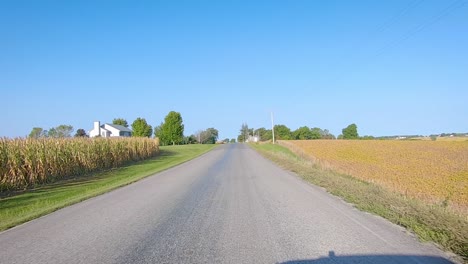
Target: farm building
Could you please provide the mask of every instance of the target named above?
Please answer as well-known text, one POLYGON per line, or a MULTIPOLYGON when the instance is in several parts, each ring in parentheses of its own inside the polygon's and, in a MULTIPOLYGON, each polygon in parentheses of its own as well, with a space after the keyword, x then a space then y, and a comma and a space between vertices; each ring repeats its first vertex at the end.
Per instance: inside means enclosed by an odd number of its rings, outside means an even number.
POLYGON ((260 137, 258 136, 253 136, 249 135, 247 140, 245 141, 248 142, 255 142, 255 143, 260 141, 260 137))
POLYGON ((105 124, 101 125, 99 121, 95 121, 94 124, 94 128, 88 132, 90 137, 95 137, 99 136, 104 137, 130 137, 133 131, 126 127, 119 125, 105 123, 105 124))

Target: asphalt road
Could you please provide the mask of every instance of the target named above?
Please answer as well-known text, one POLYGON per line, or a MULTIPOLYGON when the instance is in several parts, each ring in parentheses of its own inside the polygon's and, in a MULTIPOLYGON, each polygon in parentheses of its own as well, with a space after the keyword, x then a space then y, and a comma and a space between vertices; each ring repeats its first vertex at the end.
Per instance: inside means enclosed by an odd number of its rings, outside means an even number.
POLYGON ((321 189, 306 183, 292 174, 279 168, 243 144, 230 144, 219 147, 196 159, 133 184, 61 210, 12 229, 0 233, 0 263, 212 263, 442 263, 450 263, 444 253, 431 244, 423 244, 399 227, 379 218, 357 210, 321 189))

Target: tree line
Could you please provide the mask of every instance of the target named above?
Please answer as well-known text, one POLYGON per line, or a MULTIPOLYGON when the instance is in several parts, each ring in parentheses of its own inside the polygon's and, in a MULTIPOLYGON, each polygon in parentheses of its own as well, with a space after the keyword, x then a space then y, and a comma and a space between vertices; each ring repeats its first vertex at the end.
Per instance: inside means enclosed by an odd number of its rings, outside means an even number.
MULTIPOLYGON (((34 127, 30 133, 29 136, 31 138, 44 138, 46 137, 51 138, 55 138, 70 137, 74 130, 72 125, 60 125, 56 127, 53 127, 47 130, 40 127, 34 127)), ((86 136, 86 133, 84 129, 78 129, 75 134, 74 136, 77 137, 86 136)))
MULTIPOLYGON (((297 130, 292 130, 285 125, 279 124, 274 126, 274 130, 275 140, 302 140, 325 139, 367 139, 367 136, 361 138, 358 133, 356 124, 351 124, 345 128, 342 129, 342 133, 337 137, 331 133, 328 129, 323 129, 316 127, 311 128, 307 126, 303 126, 296 129, 297 130)), ((271 129, 267 129, 262 127, 257 129, 249 128, 247 124, 243 123, 241 127, 240 132, 237 138, 237 142, 245 142, 251 137, 258 137, 258 141, 269 141, 273 139, 273 134, 271 129)))
MULTIPOLYGON (((192 144, 213 144, 217 142, 219 133, 217 129, 213 128, 208 128, 204 130, 200 130, 189 136, 184 136, 184 126, 182 117, 180 113, 175 111, 170 111, 159 125, 153 128, 144 118, 139 117, 135 119, 131 125, 132 133, 133 137, 158 137, 161 145, 192 144)), ((62 138, 71 137, 74 130, 72 125, 59 125, 59 126, 46 130, 39 127, 34 127, 28 136, 31 138, 43 138, 47 137, 54 138, 62 138)), ((128 128, 130 126, 125 118, 114 118, 111 124, 120 125, 128 128)), ((84 129, 78 129, 74 136, 77 137, 88 137, 84 129)))

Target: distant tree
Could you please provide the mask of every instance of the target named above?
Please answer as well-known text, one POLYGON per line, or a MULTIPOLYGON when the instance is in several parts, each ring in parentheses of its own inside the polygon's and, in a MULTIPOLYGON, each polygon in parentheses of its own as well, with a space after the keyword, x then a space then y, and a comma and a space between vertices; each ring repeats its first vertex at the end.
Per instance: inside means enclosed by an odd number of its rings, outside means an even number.
POLYGON ((51 128, 48 131, 46 130, 43 131, 42 134, 47 137, 56 138, 71 137, 71 135, 74 129, 73 128, 71 125, 59 125, 59 126, 51 128))
POLYGON ((215 144, 218 138, 218 130, 214 128, 209 128, 205 130, 198 131, 195 136, 200 144, 215 144))
MULTIPOLYGON (((241 127, 240 134, 241 137, 240 138, 241 140, 240 141, 238 140, 240 142, 246 142, 246 141, 248 138, 250 131, 250 130, 247 124, 245 123, 243 123, 241 127)), ((239 137, 238 138, 239 140, 239 137)))
POLYGON ((311 132, 309 127, 305 126, 304 126, 295 130, 291 133, 292 135, 292 139, 297 139, 301 140, 306 139, 311 139, 311 132))
POLYGON ((163 124, 161 121, 161 124, 157 126, 154 127, 154 137, 156 137, 160 139, 160 141, 163 136, 162 135, 162 128, 163 124))
POLYGON ((341 134, 339 134, 337 138, 338 139, 343 139, 343 135, 341 134))
POLYGON ((218 139, 219 133, 219 131, 217 129, 213 128, 208 128, 206 131, 207 134, 209 135, 208 138, 209 139, 207 143, 215 144, 218 139))
POLYGON ((181 114, 178 112, 172 111, 168 113, 168 114, 165 118, 164 122, 161 126, 160 136, 161 134, 160 140, 168 144, 172 144, 173 145, 182 143, 183 139, 183 135, 184 129, 183 120, 181 114))
POLYGON ((71 137, 73 130, 74 132, 73 126, 69 125, 60 125, 55 128, 56 129, 57 137, 71 137))
POLYGON ((203 143, 206 139, 202 137, 205 136, 204 132, 203 134, 204 130, 197 130, 199 131, 195 132, 194 137, 196 138, 197 142, 197 143, 202 144, 202 141, 203 143))
POLYGON ((265 132, 265 133, 262 134, 260 140, 263 141, 268 141, 272 140, 273 136, 272 135, 272 131, 271 129, 267 129, 265 132))
POLYGON ((299 128, 292 132, 292 138, 298 140, 307 140, 312 139, 312 132, 309 127, 305 126, 301 127, 299 127, 299 128))
POLYGON ((225 143, 229 143, 229 138, 226 138, 222 141, 225 143))
POLYGON ((182 144, 196 144, 198 143, 197 141, 197 137, 196 139, 195 135, 192 135, 188 136, 184 136, 184 138, 182 144))
POLYGON ((126 127, 128 127, 128 123, 127 120, 126 120, 122 118, 114 118, 112 122, 115 125, 120 125, 126 127))
POLYGON ((260 141, 267 141, 272 139, 272 135, 271 130, 268 130, 262 127, 263 128, 256 129, 254 132, 254 134, 259 136, 260 137, 260 141))
POLYGON ((79 129, 75 132, 77 133, 73 136, 76 137, 86 137, 87 135, 85 130, 83 129, 79 129))
POLYGON ((57 138, 58 136, 57 132, 55 128, 50 128, 47 132, 47 137, 53 138, 57 138))
POLYGON ((262 136, 266 131, 266 129, 262 127, 257 129, 256 129, 253 131, 254 135, 259 136, 259 140, 261 141, 262 136))
POLYGON ((197 142, 197 140, 195 136, 193 135, 192 135, 188 137, 187 144, 196 144, 197 142))
POLYGON ((336 137, 332 134, 330 133, 328 129, 324 129, 322 132, 322 134, 321 138, 324 139, 335 139, 336 137))
POLYGON ((148 124, 144 118, 142 118, 138 117, 132 124, 132 136, 137 137, 151 137, 152 133, 152 127, 148 124))
POLYGON ((33 138, 37 138, 46 137, 47 135, 47 131, 42 128, 38 127, 34 127, 30 133, 28 137, 33 138))
POLYGON ((346 139, 358 139, 359 137, 357 129, 357 126, 354 124, 350 124, 349 126, 343 129, 342 130, 343 138, 346 139))
POLYGON ((244 141, 244 137, 241 133, 239 136, 238 134, 237 141, 238 142, 244 142, 243 139, 244 141))
POLYGON ((317 127, 315 127, 311 129, 311 139, 321 139, 324 132, 323 130, 317 127))
POLYGON ((292 137, 290 129, 287 126, 283 125, 276 125, 274 126, 275 134, 276 139, 281 140, 290 140, 292 137))
POLYGON ((230 138, 230 143, 236 143, 236 139, 232 138, 231 140, 230 138))

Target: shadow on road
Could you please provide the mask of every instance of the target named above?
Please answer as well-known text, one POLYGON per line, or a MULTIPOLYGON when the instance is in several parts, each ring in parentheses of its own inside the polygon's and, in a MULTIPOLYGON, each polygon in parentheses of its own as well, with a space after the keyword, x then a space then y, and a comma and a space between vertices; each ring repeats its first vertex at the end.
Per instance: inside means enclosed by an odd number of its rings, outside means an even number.
POLYGON ((330 251, 328 257, 323 257, 315 259, 294 260, 278 263, 281 264, 352 264, 360 263, 379 264, 427 264, 453 264, 454 262, 444 258, 435 256, 413 255, 348 255, 336 256, 334 251, 330 251))

